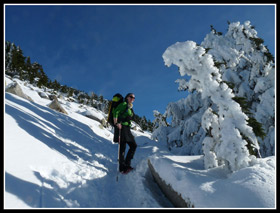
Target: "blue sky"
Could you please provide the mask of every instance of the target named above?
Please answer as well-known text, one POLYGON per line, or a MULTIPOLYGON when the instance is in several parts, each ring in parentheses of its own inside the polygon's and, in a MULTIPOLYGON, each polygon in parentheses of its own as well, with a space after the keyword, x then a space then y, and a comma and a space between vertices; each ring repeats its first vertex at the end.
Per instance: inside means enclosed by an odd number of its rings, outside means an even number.
POLYGON ((135 93, 136 99, 134 105, 135 112, 141 116, 145 115, 148 119, 153 120, 153 110, 157 110, 163 113, 168 103, 176 101, 187 96, 187 92, 178 92, 178 86, 175 82, 180 76, 175 66, 168 68, 164 66, 162 55, 169 46, 177 42, 191 40, 200 44, 210 31, 210 25, 213 25, 216 30, 225 33, 227 29, 227 21, 234 22, 238 21, 242 23, 248 20, 255 26, 259 37, 264 38, 264 43, 275 56, 275 5, 190 5, 183 5, 67 5, 5 5, 5 40, 12 42, 21 47, 25 56, 30 56, 32 63, 36 61, 43 66, 45 72, 51 80, 57 80, 63 85, 67 85, 86 92, 94 92, 110 100, 117 91, 125 95, 130 92, 135 93))

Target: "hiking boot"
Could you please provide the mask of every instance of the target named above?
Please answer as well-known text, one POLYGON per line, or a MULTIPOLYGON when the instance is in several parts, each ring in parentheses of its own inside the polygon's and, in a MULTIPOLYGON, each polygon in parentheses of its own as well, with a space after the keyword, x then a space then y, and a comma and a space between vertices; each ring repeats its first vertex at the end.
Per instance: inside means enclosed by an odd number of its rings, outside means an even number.
POLYGON ((132 166, 128 166, 124 169, 126 170, 121 171, 122 174, 127 174, 135 168, 130 167, 132 166))
POLYGON ((133 167, 129 166, 127 166, 127 170, 131 171, 131 170, 135 169, 133 167))

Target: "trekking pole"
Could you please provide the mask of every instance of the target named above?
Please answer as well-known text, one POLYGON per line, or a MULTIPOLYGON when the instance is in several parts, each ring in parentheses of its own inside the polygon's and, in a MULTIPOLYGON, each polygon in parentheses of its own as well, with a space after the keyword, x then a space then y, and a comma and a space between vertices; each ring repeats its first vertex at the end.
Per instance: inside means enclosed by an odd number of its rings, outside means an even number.
POLYGON ((117 174, 116 181, 118 182, 119 167, 120 165, 120 143, 121 133, 121 129, 119 129, 118 145, 118 159, 117 170, 117 174))

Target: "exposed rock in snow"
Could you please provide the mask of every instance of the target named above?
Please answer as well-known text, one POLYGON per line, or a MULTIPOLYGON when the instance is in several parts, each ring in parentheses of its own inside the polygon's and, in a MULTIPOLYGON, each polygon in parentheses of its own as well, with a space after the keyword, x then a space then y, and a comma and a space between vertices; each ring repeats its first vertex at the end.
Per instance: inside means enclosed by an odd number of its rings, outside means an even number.
POLYGON ((56 98, 49 104, 49 108, 53 109, 59 112, 66 114, 68 114, 64 108, 59 104, 61 103, 59 103, 57 98, 56 98))
POLYGON ((7 86, 6 91, 7 92, 11 93, 26 99, 32 101, 33 101, 28 95, 24 94, 20 86, 16 81, 15 83, 13 83, 7 86))
POLYGON ((44 92, 40 91, 39 93, 38 91, 39 96, 42 98, 49 99, 49 96, 44 92))

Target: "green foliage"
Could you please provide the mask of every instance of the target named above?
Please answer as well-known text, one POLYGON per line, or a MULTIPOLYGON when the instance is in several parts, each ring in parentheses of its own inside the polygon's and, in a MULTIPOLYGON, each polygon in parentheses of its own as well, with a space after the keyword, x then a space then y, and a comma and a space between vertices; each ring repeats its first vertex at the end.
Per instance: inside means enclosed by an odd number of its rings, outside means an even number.
POLYGON ((264 54, 267 58, 267 63, 271 62, 274 63, 275 61, 274 56, 272 55, 267 47, 268 46, 265 46, 267 50, 268 51, 264 52, 264 54))
POLYGON ((222 65, 224 65, 222 64, 226 65, 226 62, 219 62, 214 60, 214 66, 218 68, 219 70, 221 66, 222 65))
POLYGON ((60 83, 56 80, 55 79, 53 83, 50 79, 48 86, 49 84, 49 88, 54 89, 56 91, 58 91, 60 88, 60 83))
POLYGON ((74 89, 70 87, 68 90, 68 97, 72 97, 74 93, 74 89))
POLYGON ((216 29, 212 26, 214 25, 210 25, 211 31, 216 35, 221 36, 222 34, 222 32, 217 32, 216 29))
POLYGON ((251 115, 249 103, 248 103, 246 98, 244 97, 240 97, 236 96, 232 98, 233 100, 237 102, 240 106, 243 112, 247 115, 251 115))
MULTIPOLYGON (((238 96, 231 98, 234 100, 239 104, 243 112, 248 116, 248 120, 247 121, 249 126, 252 127, 254 134, 262 139, 264 139, 264 138, 266 135, 263 128, 261 123, 260 123, 254 118, 252 113, 250 111, 250 106, 246 98, 244 97, 236 97, 238 96)), ((243 139, 247 141, 247 147, 251 155, 256 155, 255 150, 253 149, 252 142, 248 139, 250 138, 245 137, 245 135, 241 134, 243 138, 243 139)))
POLYGON ((147 120, 145 116, 141 117, 136 114, 134 117, 134 121, 140 126, 142 130, 152 132, 154 128, 154 124, 149 120, 147 120))
POLYGON ((17 70, 21 72, 24 69, 25 65, 25 56, 24 58, 23 53, 21 49, 19 48, 21 47, 17 47, 13 44, 12 54, 13 56, 11 62, 11 70, 15 71, 17 70))
POLYGON ((255 38, 251 37, 249 38, 255 45, 257 50, 260 50, 260 45, 264 43, 264 40, 260 38, 255 38))
POLYGON ((235 86, 236 85, 232 82, 227 81, 223 81, 223 83, 227 84, 229 88, 233 90, 235 86))
POLYGON ((247 140, 247 145, 246 146, 248 150, 250 155, 252 155, 257 156, 257 152, 256 151, 252 145, 252 143, 248 137, 247 138, 244 134, 243 135, 241 131, 239 131, 242 137, 246 142, 247 140))
POLYGON ((60 92, 61 91, 63 93, 68 93, 69 88, 65 85, 61 86, 60 92))
POLYGON ((262 126, 262 124, 257 121, 254 117, 250 116, 248 121, 248 125, 252 127, 253 129, 253 131, 257 137, 260 137, 261 139, 265 139, 264 138, 266 135, 262 126))

